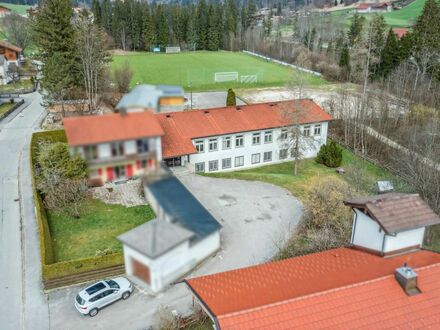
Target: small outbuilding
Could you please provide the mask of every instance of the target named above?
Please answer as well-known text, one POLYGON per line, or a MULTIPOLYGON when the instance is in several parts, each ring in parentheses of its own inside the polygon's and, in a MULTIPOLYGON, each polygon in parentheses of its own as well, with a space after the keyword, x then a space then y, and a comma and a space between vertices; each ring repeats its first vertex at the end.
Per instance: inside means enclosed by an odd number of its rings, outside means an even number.
POLYGON ((344 201, 345 205, 352 207, 354 213, 354 217, 352 229, 351 244, 356 247, 364 250, 384 256, 398 254, 407 251, 418 249, 422 246, 426 227, 440 223, 440 218, 418 194, 387 193, 368 197, 357 198, 344 201))
POLYGON ((216 252, 220 247, 220 225, 206 209, 187 189, 175 176, 164 171, 157 177, 147 177, 144 182, 145 196, 158 217, 117 237, 123 244, 126 273, 137 282, 153 292, 157 292, 178 279, 188 272, 205 259, 216 252))

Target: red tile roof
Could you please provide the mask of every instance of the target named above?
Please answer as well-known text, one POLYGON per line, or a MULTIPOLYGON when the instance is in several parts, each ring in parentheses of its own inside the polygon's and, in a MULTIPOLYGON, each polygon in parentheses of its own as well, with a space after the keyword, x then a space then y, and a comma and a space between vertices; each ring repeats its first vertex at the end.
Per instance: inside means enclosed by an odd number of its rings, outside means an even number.
MULTIPOLYGON (((427 251, 420 251, 391 258, 384 258, 349 248, 340 248, 327 251, 246 268, 185 280, 189 287, 218 320, 228 320, 225 324, 227 328, 232 327, 232 319, 240 320, 242 314, 250 313, 259 308, 263 316, 271 319, 267 324, 269 328, 284 328, 276 326, 278 314, 285 313, 295 315, 286 304, 290 301, 308 297, 313 300, 309 304, 319 303, 319 298, 310 298, 326 291, 351 286, 391 275, 395 269, 406 263, 414 269, 440 263, 440 254, 427 251), (262 309, 277 306, 276 313, 262 309)), ((264 324, 259 321, 242 327, 238 326, 233 328, 256 328, 264 324)), ((345 300, 352 301, 358 298, 349 295, 345 300)), ((382 291, 383 295, 382 300, 387 300, 386 291, 382 291)), ((308 306, 308 312, 319 310, 308 306)), ((246 320, 253 323, 253 316, 246 320)), ((368 295, 361 298, 368 300, 368 295)), ((352 311, 346 309, 347 314, 352 311)), ((402 292, 402 298, 406 295, 402 292)))
POLYGON ((19 47, 9 43, 5 41, 0 41, 0 47, 4 47, 5 48, 10 49, 16 52, 22 52, 22 48, 19 47))
POLYGON ((195 153, 196 151, 190 139, 250 131, 274 128, 288 125, 295 114, 295 121, 300 124, 331 121, 332 117, 328 114, 318 105, 310 99, 301 99, 301 100, 254 104, 248 105, 227 107, 205 110, 198 110, 157 114, 159 121, 165 132, 165 134, 162 139, 163 157, 166 158, 195 153))
POLYGON ((165 134, 156 117, 152 112, 146 112, 130 113, 124 116, 120 114, 113 114, 92 116, 70 117, 63 120, 68 142, 70 146, 76 146, 103 143, 107 142, 128 140, 146 137, 161 136, 165 134))
POLYGON ((438 328, 440 324, 440 263, 417 269, 418 277, 418 286, 422 293, 415 296, 407 296, 393 276, 389 275, 373 280, 287 301, 240 313, 222 316, 218 319, 221 329, 321 329, 325 328, 340 329, 379 329, 390 328, 403 329, 416 328, 431 329, 438 328))
POLYGON ((402 38, 403 36, 407 34, 409 30, 406 28, 394 28, 392 29, 398 39, 402 38))

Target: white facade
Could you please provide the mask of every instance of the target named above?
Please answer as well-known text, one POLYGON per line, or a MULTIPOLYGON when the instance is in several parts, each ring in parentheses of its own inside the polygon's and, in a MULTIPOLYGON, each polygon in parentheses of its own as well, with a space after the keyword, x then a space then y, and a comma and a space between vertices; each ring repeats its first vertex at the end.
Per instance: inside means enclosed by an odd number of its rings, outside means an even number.
MULTIPOLYGON (((273 129, 261 130, 218 136, 193 139, 193 143, 199 151, 197 154, 193 154, 189 156, 189 161, 186 165, 192 172, 214 172, 236 170, 282 162, 292 160, 289 150, 289 144, 288 139, 283 139, 282 133, 289 130, 281 128, 275 128, 273 129)), ((317 123, 304 125, 300 126, 304 135, 305 130, 310 132, 309 137, 302 137, 301 150, 303 154, 303 158, 311 158, 316 156, 321 146, 327 142, 328 122, 317 123)))
POLYGON ((205 259, 217 251, 220 247, 220 233, 218 231, 196 243, 192 245, 188 240, 170 250, 166 253, 154 259, 150 258, 126 245, 123 246, 125 267, 127 275, 134 277, 133 259, 148 267, 150 274, 150 283, 146 283, 137 277, 137 281, 142 281, 142 285, 147 286, 152 292, 159 292, 168 285, 177 280, 196 266, 205 259))
POLYGON ((351 244, 365 249, 376 251, 382 254, 387 254, 404 249, 423 246, 422 245, 424 237, 425 227, 413 229, 393 234, 386 234, 377 222, 359 209, 354 209, 355 212, 352 230, 351 244))

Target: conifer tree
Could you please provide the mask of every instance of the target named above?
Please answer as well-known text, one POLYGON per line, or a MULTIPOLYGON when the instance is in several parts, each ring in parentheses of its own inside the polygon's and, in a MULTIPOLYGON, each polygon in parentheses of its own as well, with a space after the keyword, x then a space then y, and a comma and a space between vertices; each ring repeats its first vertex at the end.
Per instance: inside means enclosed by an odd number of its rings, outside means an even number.
POLYGON ((381 53, 379 66, 376 75, 380 77, 386 78, 392 71, 392 70, 396 68, 399 62, 398 46, 398 42, 395 34, 390 27, 386 40, 385 45, 381 53))
POLYGON ((227 93, 226 106, 235 106, 236 104, 236 95, 232 88, 228 89, 227 93))
POLYGON ((40 4, 39 9, 35 17, 33 24, 34 39, 40 51, 41 60, 44 62, 43 71, 42 86, 48 93, 48 99, 61 100, 66 97, 70 89, 72 89, 78 79, 76 79, 74 67, 75 63, 74 30, 71 21, 73 13, 70 0, 43 0, 40 4))

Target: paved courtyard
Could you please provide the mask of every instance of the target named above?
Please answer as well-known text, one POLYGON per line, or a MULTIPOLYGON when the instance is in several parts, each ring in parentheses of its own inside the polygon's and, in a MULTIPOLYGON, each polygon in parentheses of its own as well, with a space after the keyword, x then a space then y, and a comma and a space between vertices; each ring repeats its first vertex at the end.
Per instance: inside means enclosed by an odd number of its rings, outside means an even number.
MULTIPOLYGON (((302 204, 286 190, 267 183, 222 179, 217 179, 189 174, 181 174, 180 179, 224 227, 221 229, 222 247, 218 253, 204 262, 187 277, 190 277, 213 273, 256 264, 267 261, 272 257, 294 229, 302 213, 302 204)), ((177 310, 182 313, 188 313, 192 302, 191 296, 183 283, 179 283, 169 288, 164 292, 155 296, 137 289, 129 300, 118 302, 103 310, 94 318, 80 316, 73 306, 73 298, 83 285, 55 291, 48 294, 51 329, 74 329, 87 327, 97 329, 144 329, 150 325, 154 313, 158 306, 165 305, 177 310)))

